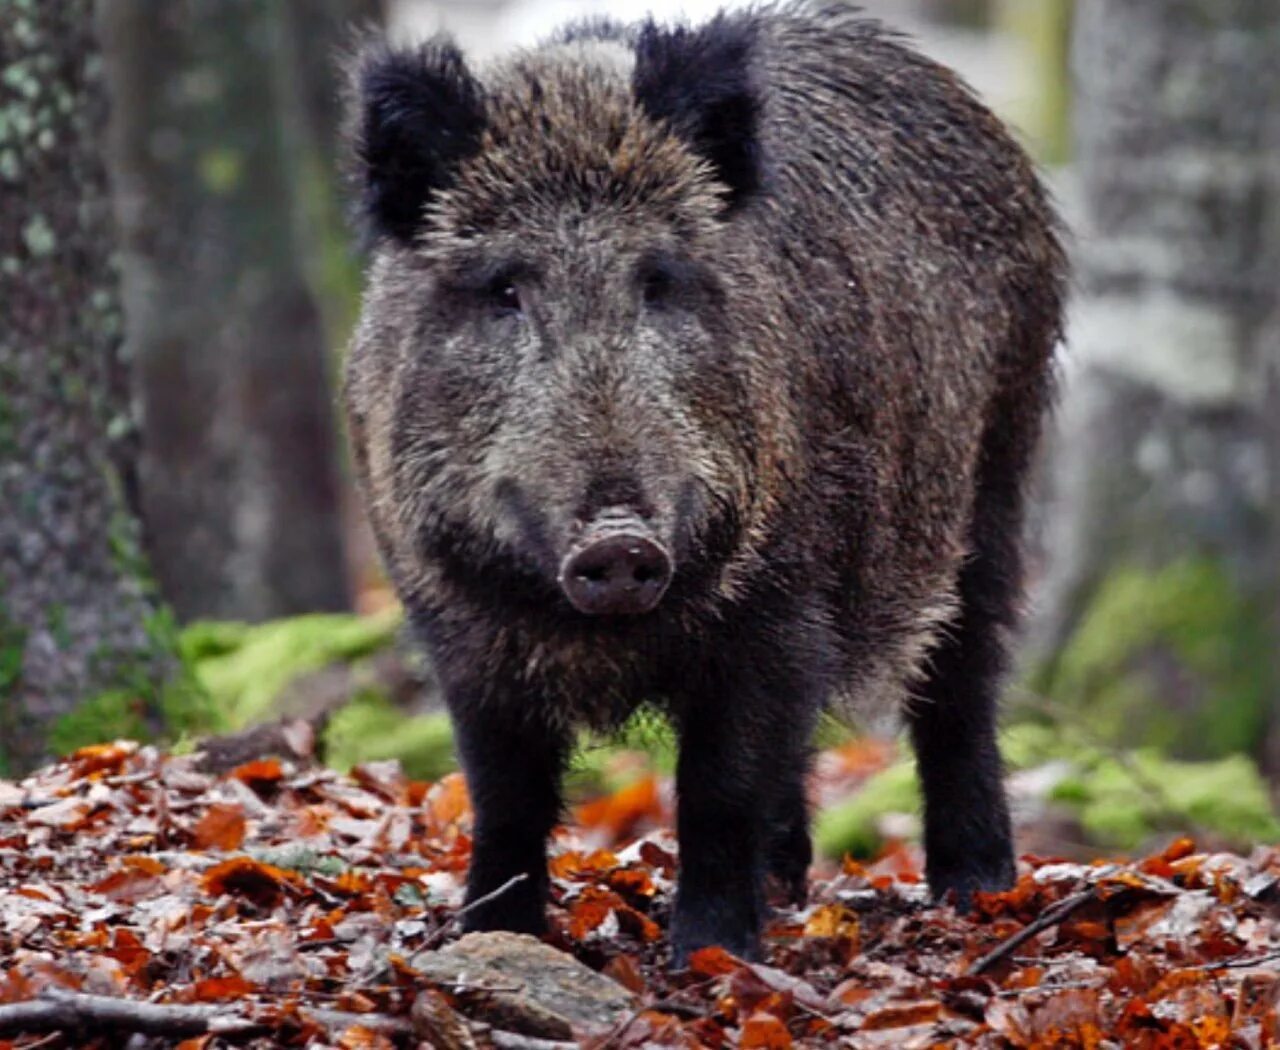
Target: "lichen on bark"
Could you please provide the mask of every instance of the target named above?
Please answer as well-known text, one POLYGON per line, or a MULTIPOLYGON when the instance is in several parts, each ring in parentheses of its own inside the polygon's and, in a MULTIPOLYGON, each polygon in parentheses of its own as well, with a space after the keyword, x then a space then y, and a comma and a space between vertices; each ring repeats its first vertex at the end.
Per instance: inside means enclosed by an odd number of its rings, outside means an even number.
POLYGON ((88 699, 117 689, 129 690, 143 728, 159 726, 158 697, 174 665, 172 652, 146 628, 157 609, 126 495, 132 455, 127 373, 119 352, 121 329, 106 178, 98 147, 106 113, 90 0, 0 0, 0 303, 0 507, 0 715, 0 758, 10 773, 30 767, 48 754, 50 727, 88 699))

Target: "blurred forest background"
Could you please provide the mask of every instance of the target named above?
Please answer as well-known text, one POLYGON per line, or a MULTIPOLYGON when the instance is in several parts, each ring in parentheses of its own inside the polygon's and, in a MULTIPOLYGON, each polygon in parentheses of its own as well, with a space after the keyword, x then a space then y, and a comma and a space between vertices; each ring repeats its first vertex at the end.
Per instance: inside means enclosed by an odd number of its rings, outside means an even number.
MULTIPOLYGON (((637 13, 619 0, 0 0, 0 775, 18 776, 53 754, 118 735, 182 742, 217 733, 233 755, 270 745, 339 764, 394 755, 416 776, 436 777, 453 761, 429 671, 400 638, 400 620, 352 496, 335 409, 335 378, 358 303, 361 259, 344 218, 337 54, 356 25, 382 24, 408 40, 448 27, 477 59, 540 38, 569 16, 637 13)), ((1280 0, 868 0, 861 5, 955 69, 1012 125, 1041 164, 1072 231, 1075 282, 1060 410, 1045 451, 1032 526, 1036 565, 1020 668, 1010 688, 1005 747, 1028 844, 1049 848, 1133 847, 1176 826, 1236 842, 1280 837, 1273 803, 1280 775, 1280 0)), ((832 853, 912 832, 912 767, 892 747, 831 731, 820 768, 862 785, 853 802, 820 795, 819 842, 832 853)), ((671 759, 663 731, 644 725, 584 750, 576 769, 582 793, 614 788, 671 759)), ((720 4, 674 1, 649 5, 659 15, 705 16, 720 4)))

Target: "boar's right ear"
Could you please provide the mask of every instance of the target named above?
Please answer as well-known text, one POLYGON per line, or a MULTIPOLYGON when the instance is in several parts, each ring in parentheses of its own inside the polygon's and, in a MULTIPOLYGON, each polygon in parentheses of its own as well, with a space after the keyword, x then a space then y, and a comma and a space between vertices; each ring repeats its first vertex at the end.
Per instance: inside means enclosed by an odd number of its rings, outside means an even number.
POLYGON ((452 183, 458 164, 479 149, 486 116, 482 89, 466 67, 461 51, 448 37, 438 37, 416 48, 399 50, 380 43, 362 48, 353 70, 351 119, 362 215, 373 235, 410 243, 422 224, 423 209, 434 194, 452 183))
POLYGON ((760 190, 765 180, 760 135, 764 97, 755 59, 756 28, 750 15, 721 13, 700 28, 663 28, 649 21, 636 33, 633 88, 636 99, 649 116, 667 123, 700 157, 709 162, 718 179, 728 188, 728 209, 735 209, 760 190))

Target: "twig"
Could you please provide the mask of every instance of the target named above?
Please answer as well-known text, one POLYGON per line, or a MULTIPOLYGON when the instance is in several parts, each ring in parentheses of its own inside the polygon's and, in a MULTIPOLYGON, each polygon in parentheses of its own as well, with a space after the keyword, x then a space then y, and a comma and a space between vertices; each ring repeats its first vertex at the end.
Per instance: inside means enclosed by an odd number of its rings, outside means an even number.
POLYGON ((579 1044, 572 1042, 558 1041, 522 1035, 510 1032, 491 1029, 488 1034, 493 1046, 499 1050, 578 1050, 579 1044))
POLYGON ((1280 950, 1276 950, 1264 954, 1247 958, 1212 962, 1199 965, 1191 968, 1202 970, 1237 969, 1247 968, 1261 965, 1275 961, 1280 960, 1280 950))
MULTIPOLYGON (((0 1035, 45 1033, 93 1027, 161 1036, 191 1036, 209 1034, 224 1036, 252 1036, 272 1031, 277 1023, 251 1015, 234 1010, 222 1005, 196 1004, 157 1004, 77 992, 59 988, 48 988, 37 999, 0 1006, 0 1035)), ((300 1015, 326 1029, 343 1029, 357 1025, 390 1034, 405 1034, 413 1031, 408 1019, 303 1006, 297 1008, 300 1015)))
POLYGON ((1021 930, 1014 934, 976 961, 969 971, 970 975, 978 975, 1012 954, 1018 947, 1040 932, 1061 922, 1081 907, 1095 898, 1095 889, 1091 887, 1065 898, 1047 910, 1021 930))
POLYGON ((1040 984, 1028 987, 1004 989, 1000 989, 995 993, 998 998, 1016 998, 1036 994, 1049 995, 1063 991, 1099 989, 1105 987, 1105 982, 1094 981, 1085 981, 1065 982, 1058 984, 1040 984))
POLYGON ((496 889, 468 903, 460 908, 425 939, 418 952, 431 950, 460 922, 461 918, 471 911, 495 899, 513 887, 529 878, 528 872, 522 872, 512 877, 496 889))

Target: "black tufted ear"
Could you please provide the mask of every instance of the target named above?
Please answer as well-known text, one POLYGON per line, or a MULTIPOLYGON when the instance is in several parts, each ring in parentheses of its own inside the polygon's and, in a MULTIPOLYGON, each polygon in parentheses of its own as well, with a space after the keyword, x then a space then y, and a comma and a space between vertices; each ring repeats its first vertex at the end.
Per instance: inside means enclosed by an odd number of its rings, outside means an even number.
POLYGON ((374 235, 410 243, 421 224, 423 209, 433 194, 451 183, 459 163, 478 150, 485 122, 483 93, 455 44, 446 37, 439 37, 414 49, 397 50, 380 43, 364 49, 356 61, 354 76, 354 143, 362 215, 374 235))
POLYGON ((758 81, 753 54, 757 34, 749 16, 721 14, 697 30, 684 27, 662 28, 649 21, 636 34, 633 88, 637 100, 650 117, 667 122, 697 153, 712 165, 719 179, 729 188, 729 207, 736 208, 761 189, 764 182, 763 158, 759 140, 763 106, 763 91, 758 81))

